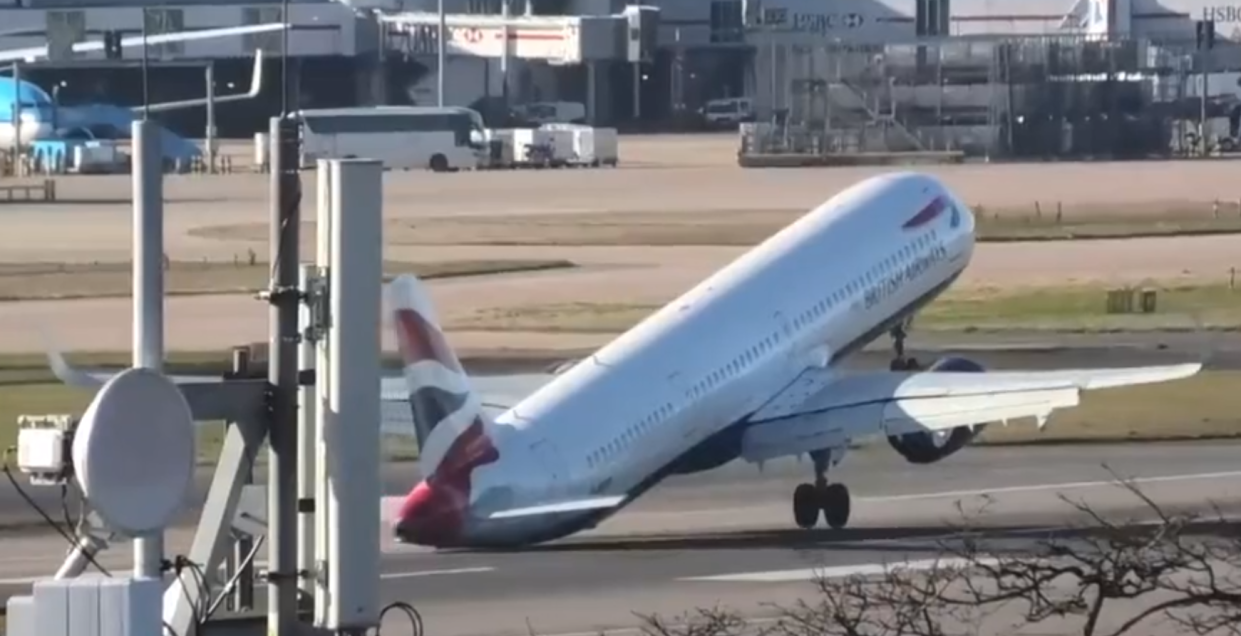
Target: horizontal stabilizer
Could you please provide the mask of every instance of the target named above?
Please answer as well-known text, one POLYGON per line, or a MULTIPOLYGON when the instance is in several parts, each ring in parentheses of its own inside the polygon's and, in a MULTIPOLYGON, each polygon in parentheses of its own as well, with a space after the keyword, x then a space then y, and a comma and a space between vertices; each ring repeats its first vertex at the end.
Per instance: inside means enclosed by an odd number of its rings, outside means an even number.
POLYGON ((488 515, 488 519, 497 519, 550 514, 617 507, 624 502, 625 496, 613 496, 574 500, 503 510, 488 515))

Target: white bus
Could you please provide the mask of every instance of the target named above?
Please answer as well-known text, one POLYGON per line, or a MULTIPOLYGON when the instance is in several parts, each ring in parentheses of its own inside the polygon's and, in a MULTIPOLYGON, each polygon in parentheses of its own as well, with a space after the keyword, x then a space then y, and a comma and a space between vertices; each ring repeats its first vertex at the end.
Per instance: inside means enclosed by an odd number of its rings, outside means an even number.
POLYGON ((367 158, 380 160, 389 169, 430 169, 438 172, 478 168, 488 155, 484 137, 482 116, 476 111, 462 107, 375 106, 352 108, 303 110, 298 113, 302 119, 302 161, 304 166, 312 166, 317 159, 348 158, 367 158))

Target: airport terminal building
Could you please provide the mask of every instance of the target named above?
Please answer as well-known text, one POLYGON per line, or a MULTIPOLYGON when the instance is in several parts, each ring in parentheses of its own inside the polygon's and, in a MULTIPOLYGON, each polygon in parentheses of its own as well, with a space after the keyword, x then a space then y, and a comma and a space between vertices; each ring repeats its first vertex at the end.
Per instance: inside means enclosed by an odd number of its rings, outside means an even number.
MULTIPOLYGON (((872 111, 884 100, 859 87, 878 69, 900 66, 901 53, 921 38, 963 40, 960 45, 915 46, 918 69, 930 54, 943 73, 952 58, 987 59, 984 81, 995 84, 996 37, 1074 37, 1193 45, 1196 20, 1213 20, 1218 41, 1241 40, 1241 0, 648 0, 659 11, 643 37, 652 43, 636 66, 625 52, 625 26, 600 21, 625 10, 626 0, 509 0, 508 13, 526 21, 507 30, 508 58, 480 49, 499 33, 497 17, 504 12, 503 0, 445 0, 453 14, 445 101, 463 105, 513 104, 534 101, 572 101, 587 104, 588 119, 605 125, 690 119, 711 99, 749 95, 761 117, 831 108, 833 86, 856 74, 856 92, 872 111)), ((437 80, 435 48, 426 12, 434 10, 436 0, 372 0, 348 6, 325 0, 292 0, 289 16, 295 27, 289 42, 297 104, 307 108, 434 102, 437 80), (398 26, 378 21, 357 7, 413 17, 398 26)), ((171 4, 140 0, 0 0, 0 49, 51 44, 54 52, 69 42, 100 38, 105 32, 154 33, 268 22, 280 19, 280 3, 260 1, 178 0, 171 4)), ((202 63, 211 59, 219 92, 247 84, 254 49, 279 54, 282 34, 269 33, 149 47, 151 99, 155 102, 203 95, 202 63)), ((141 101, 141 79, 135 68, 142 51, 125 49, 114 61, 97 52, 68 59, 63 54, 22 71, 66 102, 103 98, 132 105, 141 101)), ((269 81, 260 100, 223 105, 217 116, 221 136, 245 135, 260 128, 277 107, 279 88, 269 81)), ((202 113, 175 113, 177 128, 201 126, 202 113)), ((1232 63, 1220 58, 1218 71, 1232 63)))

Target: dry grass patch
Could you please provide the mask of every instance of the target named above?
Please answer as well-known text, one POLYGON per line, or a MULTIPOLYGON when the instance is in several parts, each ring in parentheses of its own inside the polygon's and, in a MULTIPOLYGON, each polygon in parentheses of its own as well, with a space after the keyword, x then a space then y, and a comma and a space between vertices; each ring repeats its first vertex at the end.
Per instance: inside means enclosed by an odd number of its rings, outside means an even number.
MULTIPOLYGON (((1113 314, 1107 312, 1106 288, 1087 285, 1071 287, 1020 289, 983 288, 951 290, 923 311, 917 318, 917 328, 945 330, 997 330, 1125 331, 1241 328, 1241 290, 1226 285, 1150 287, 1158 292, 1155 313, 1113 314)), ((448 329, 480 331, 517 331, 621 333, 660 308, 654 304, 608 303, 558 303, 481 310, 450 319, 448 329)))
MULTIPOLYGON (((131 264, 127 262, 104 263, 0 263, 0 301, 73 299, 129 296, 132 292, 131 264)), ((169 295, 186 295, 254 292, 267 287, 271 274, 270 266, 247 255, 241 255, 231 262, 208 261, 194 262, 173 261, 165 265, 165 285, 169 295)), ((389 277, 404 273, 412 273, 427 279, 483 275, 575 267, 569 260, 469 260, 423 263, 385 262, 384 267, 385 275, 389 277)))
MULTIPOLYGON (((384 231, 386 243, 400 245, 577 246, 665 246, 688 245, 713 246, 746 246, 755 245, 806 213, 800 210, 748 210, 581 213, 440 217, 388 221, 384 231)), ((1190 203, 1170 206, 1159 212, 1134 212, 1130 210, 1090 207, 1062 210, 1054 206, 1033 206, 1017 208, 978 207, 978 239, 985 242, 1177 236, 1241 232, 1241 210, 1236 203, 1221 204, 1218 216, 1210 203, 1190 203)), ((230 241, 268 241, 268 227, 259 223, 202 227, 189 231, 192 236, 230 241)), ((314 237, 313 222, 308 224, 303 236, 314 237)))

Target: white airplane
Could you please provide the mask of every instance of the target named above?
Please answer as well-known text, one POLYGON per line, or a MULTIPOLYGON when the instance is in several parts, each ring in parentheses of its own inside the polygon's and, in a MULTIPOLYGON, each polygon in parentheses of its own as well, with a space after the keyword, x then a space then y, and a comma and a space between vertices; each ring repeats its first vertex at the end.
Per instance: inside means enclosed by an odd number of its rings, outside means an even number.
MULTIPOLYGON (((909 319, 955 282, 970 261, 975 242, 973 213, 936 178, 911 172, 874 177, 843 191, 734 261, 593 354, 555 375, 510 408, 488 410, 489 397, 469 380, 438 326, 427 289, 415 278, 403 275, 389 285, 389 302, 404 364, 404 376, 384 385, 384 432, 418 439, 422 479, 406 497, 393 525, 398 540, 435 547, 513 547, 557 539, 597 525, 670 475, 706 471, 739 458, 755 463, 788 456, 810 455, 814 477, 792 493, 792 521, 801 528, 846 526, 851 510, 848 488, 827 480, 828 470, 842 460, 851 440, 881 434, 911 463, 928 464, 944 459, 969 443, 987 423, 1034 417, 1041 428, 1053 410, 1078 404, 1080 391, 1186 378, 1200 371, 1200 363, 1115 369, 988 372, 968 358, 944 357, 925 368, 903 352, 909 319), (889 372, 846 372, 837 363, 887 333, 893 337, 895 353, 889 372)), ((74 384, 99 384, 106 376, 85 377, 55 359, 58 376, 74 384)))

